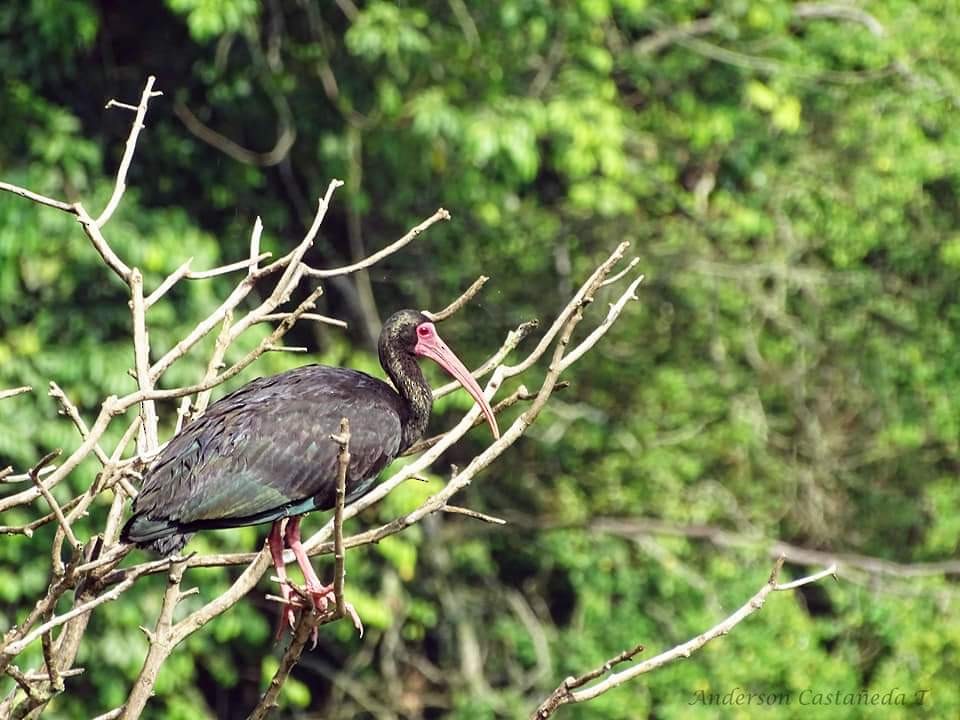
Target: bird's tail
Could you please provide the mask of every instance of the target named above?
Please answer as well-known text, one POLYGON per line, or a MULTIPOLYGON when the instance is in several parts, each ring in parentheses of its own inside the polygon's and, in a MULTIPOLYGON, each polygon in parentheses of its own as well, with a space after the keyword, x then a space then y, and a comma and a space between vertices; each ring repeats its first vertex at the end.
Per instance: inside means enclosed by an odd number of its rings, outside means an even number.
POLYGON ((176 523, 163 519, 152 519, 143 514, 135 514, 127 522, 121 531, 120 538, 122 542, 135 544, 140 547, 151 549, 163 556, 167 556, 179 551, 185 546, 192 534, 182 532, 176 523))

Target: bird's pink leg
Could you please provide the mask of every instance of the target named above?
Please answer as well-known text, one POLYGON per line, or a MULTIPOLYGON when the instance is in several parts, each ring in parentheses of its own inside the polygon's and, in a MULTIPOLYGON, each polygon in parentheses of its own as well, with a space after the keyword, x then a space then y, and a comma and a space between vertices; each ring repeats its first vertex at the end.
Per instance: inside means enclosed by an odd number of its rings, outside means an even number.
MULTIPOLYGON (((318 610, 325 610, 334 593, 334 587, 332 583, 328 586, 324 585, 316 574, 302 545, 300 535, 300 522, 303 516, 297 516, 290 519, 287 525, 285 534, 287 545, 294 553, 305 579, 306 587, 313 599, 318 610)), ((356 611, 350 603, 345 603, 345 608, 355 627, 363 635, 362 623, 356 611)))
POLYGON ((282 632, 285 620, 292 629, 295 625, 295 613, 294 606, 290 601, 291 591, 285 568, 283 557, 284 548, 283 531, 283 519, 274 522, 269 535, 268 541, 282 596, 285 602, 281 610, 280 622, 277 632, 278 637, 282 632))

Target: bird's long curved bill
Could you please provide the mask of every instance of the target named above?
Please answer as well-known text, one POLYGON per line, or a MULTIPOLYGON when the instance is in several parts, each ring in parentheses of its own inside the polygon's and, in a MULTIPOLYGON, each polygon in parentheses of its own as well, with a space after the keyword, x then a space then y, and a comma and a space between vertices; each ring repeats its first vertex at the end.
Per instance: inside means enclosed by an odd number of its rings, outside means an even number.
POLYGON ((481 388, 470 372, 452 351, 434 331, 428 338, 420 337, 415 350, 418 354, 431 358, 442 367, 467 390, 481 408, 492 431, 494 438, 499 439, 500 435, 499 429, 492 409, 484 396, 481 388))

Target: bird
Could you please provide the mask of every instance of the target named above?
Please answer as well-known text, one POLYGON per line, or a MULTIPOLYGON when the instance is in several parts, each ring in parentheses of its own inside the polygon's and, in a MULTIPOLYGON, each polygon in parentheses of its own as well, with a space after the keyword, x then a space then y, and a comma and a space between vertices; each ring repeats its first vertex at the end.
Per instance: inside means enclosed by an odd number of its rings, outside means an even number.
MULTIPOLYGON (((299 525, 305 513, 333 509, 336 498, 339 444, 332 438, 344 417, 349 421, 350 435, 345 501, 350 503, 373 489, 377 476, 390 462, 424 435, 432 409, 433 395, 417 360, 421 356, 433 360, 458 381, 480 406, 495 439, 500 435, 495 415, 475 378, 439 336, 432 318, 419 311, 407 309, 396 312, 385 321, 378 339, 379 360, 392 385, 358 370, 318 365, 309 365, 254 380, 217 401, 173 437, 145 473, 129 519, 121 530, 120 541, 168 556, 181 550, 195 531, 273 523, 267 540, 284 601, 280 615, 294 625, 294 606, 283 557, 285 547, 291 549, 304 576, 306 591, 318 609, 326 607, 334 586, 321 583, 302 545, 299 525)), ((355 612, 350 610, 355 623, 362 630, 355 612)))

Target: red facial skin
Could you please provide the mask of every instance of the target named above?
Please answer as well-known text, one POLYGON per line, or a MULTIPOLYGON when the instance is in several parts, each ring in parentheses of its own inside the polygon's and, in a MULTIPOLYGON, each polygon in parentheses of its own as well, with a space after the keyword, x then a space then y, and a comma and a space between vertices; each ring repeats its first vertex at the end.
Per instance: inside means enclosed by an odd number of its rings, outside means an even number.
POLYGON ((434 324, 430 322, 424 322, 416 327, 417 343, 414 348, 415 354, 429 358, 437 363, 464 387, 480 406, 491 428, 494 438, 498 439, 500 435, 498 426, 491 407, 485 398, 481 388, 469 371, 437 334, 434 324))

